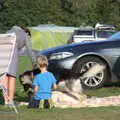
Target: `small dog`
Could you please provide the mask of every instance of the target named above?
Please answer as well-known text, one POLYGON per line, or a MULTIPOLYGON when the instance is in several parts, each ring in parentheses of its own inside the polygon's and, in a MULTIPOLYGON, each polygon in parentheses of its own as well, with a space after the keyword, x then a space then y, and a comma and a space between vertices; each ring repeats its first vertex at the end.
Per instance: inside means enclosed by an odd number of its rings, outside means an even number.
POLYGON ((26 70, 23 74, 19 75, 19 79, 22 86, 23 86, 24 90, 27 94, 28 96, 28 100, 30 100, 32 98, 33 94, 33 86, 32 85, 33 79, 39 72, 40 74, 40 70, 37 68, 32 70, 27 71, 26 70))

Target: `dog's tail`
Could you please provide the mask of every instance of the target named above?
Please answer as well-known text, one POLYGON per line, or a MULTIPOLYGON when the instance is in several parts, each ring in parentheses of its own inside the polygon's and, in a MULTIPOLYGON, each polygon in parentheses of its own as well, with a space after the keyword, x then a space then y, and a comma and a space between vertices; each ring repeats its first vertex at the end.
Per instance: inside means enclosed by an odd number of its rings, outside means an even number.
POLYGON ((101 72, 106 68, 105 65, 95 64, 95 65, 91 67, 88 71, 83 74, 82 77, 91 77, 101 72))

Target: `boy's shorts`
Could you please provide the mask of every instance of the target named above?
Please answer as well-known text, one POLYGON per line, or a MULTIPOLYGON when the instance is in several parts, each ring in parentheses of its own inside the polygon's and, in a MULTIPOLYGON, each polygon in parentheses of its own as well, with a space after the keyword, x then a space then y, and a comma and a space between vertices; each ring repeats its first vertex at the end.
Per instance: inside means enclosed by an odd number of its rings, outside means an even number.
POLYGON ((40 100, 38 100, 32 99, 34 100, 30 100, 28 107, 29 108, 39 108, 40 100))

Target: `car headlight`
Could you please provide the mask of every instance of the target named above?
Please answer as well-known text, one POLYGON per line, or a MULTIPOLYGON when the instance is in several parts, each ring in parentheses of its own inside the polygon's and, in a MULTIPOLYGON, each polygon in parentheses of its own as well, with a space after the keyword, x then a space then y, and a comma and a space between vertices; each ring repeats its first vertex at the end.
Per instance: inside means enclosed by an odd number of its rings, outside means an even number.
POLYGON ((53 53, 49 58, 51 60, 56 60, 63 59, 68 57, 73 56, 73 53, 69 52, 61 52, 57 53, 53 53))

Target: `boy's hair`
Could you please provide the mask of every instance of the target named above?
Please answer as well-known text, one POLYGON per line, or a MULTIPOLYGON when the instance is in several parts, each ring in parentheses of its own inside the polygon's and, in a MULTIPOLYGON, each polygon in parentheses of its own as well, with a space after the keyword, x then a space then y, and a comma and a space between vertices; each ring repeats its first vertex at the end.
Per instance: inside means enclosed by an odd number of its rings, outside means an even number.
POLYGON ((37 62, 39 67, 48 67, 48 60, 46 56, 38 56, 37 58, 37 62))

